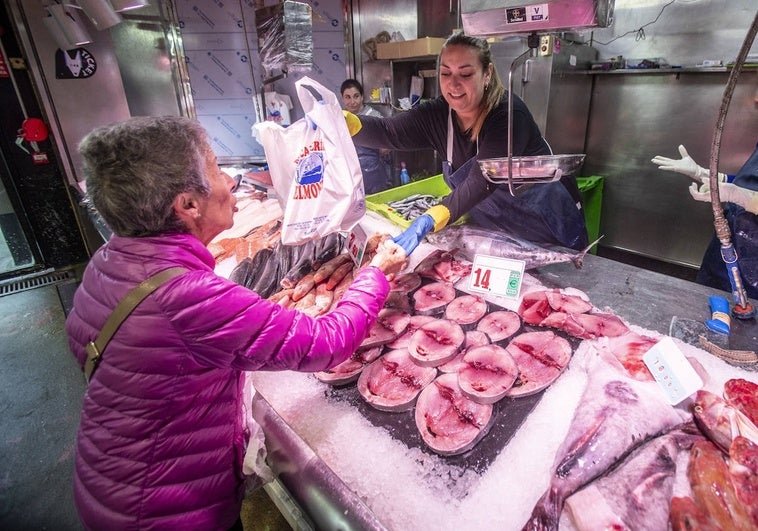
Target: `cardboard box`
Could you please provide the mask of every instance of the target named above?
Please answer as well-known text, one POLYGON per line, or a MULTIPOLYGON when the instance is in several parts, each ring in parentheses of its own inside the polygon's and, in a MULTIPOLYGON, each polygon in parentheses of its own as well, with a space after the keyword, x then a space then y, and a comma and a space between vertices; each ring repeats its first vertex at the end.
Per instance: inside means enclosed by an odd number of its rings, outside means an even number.
POLYGON ((383 43, 377 43, 376 48, 376 55, 377 59, 400 59, 418 57, 433 55, 438 55, 446 39, 440 38, 425 37, 425 38, 397 42, 383 43))

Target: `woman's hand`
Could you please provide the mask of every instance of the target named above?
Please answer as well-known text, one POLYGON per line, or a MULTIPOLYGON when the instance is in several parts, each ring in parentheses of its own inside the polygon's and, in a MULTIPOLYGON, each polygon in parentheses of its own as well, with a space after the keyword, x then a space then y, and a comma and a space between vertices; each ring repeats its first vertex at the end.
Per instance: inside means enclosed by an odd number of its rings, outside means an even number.
POLYGON ((389 237, 379 244, 376 253, 368 265, 378 268, 387 276, 388 280, 392 280, 396 274, 406 266, 407 256, 403 248, 396 244, 389 237))

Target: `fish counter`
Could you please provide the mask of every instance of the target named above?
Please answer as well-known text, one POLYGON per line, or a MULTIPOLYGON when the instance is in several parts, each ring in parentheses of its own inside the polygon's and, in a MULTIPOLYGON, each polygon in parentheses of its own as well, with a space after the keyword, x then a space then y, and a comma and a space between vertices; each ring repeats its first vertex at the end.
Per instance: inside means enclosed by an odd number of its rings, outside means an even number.
MULTIPOLYGON (((311 374, 265 372, 253 373, 253 416, 265 432, 269 463, 280 481, 318 529, 496 529, 549 528, 574 529, 582 519, 582 500, 563 482, 557 489, 553 477, 554 465, 576 435, 577 409, 585 416, 602 416, 609 405, 592 403, 586 397, 602 395, 602 384, 624 379, 600 364, 609 344, 565 335, 574 353, 565 371, 545 390, 522 397, 504 399, 493 405, 493 419, 486 432, 470 450, 452 455, 441 455, 425 445, 411 411, 382 411, 371 407, 361 397, 355 383, 331 387, 311 374), (562 504, 569 497, 565 511, 550 515, 551 506, 562 504), (558 501, 542 495, 549 489, 561 493, 558 501)), ((587 254, 581 269, 566 261, 528 270, 521 293, 553 289, 582 290, 595 308, 620 317, 636 334, 656 340, 668 334, 672 316, 702 322, 709 318, 708 296, 715 294, 709 288, 587 254)), ((634 431, 634 423, 653 424, 654 436, 687 421, 688 401, 673 409, 657 396, 620 416, 623 427, 606 425, 602 444, 618 457, 629 451, 616 429, 634 431)), ((727 381, 737 378, 758 384, 758 373, 729 364, 700 349, 676 340, 682 352, 703 367, 706 389, 720 396, 727 381)), ((673 496, 691 496, 686 464, 690 452, 674 452, 673 461, 680 465, 669 473, 673 496)), ((755 321, 733 322, 732 344, 758 345, 758 326, 755 321)), ((622 382, 641 397, 664 393, 632 378, 622 382)), ((518 309, 518 302, 486 296, 490 311, 518 309)), ((368 227, 379 232, 396 233, 398 229, 368 214, 368 227)), ((413 254, 410 270, 436 247, 424 242, 413 254)), ((607 471, 592 472, 608 483, 607 471)), ((591 520, 579 527, 592 528, 598 522, 591 520)), ((693 436, 678 432, 677 442, 693 436)), ((465 283, 457 283, 457 292, 465 293, 465 283)), ((610 472, 615 462, 605 463, 610 472)))

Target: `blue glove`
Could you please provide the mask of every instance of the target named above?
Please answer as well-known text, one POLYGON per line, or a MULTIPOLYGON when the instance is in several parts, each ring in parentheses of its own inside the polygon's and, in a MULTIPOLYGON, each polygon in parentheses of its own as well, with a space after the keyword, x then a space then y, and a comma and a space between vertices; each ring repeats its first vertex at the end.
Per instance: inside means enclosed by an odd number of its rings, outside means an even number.
POLYGON ((428 233, 434 228, 435 222, 431 215, 427 214, 423 214, 415 219, 407 229, 392 240, 404 249, 406 255, 410 255, 427 233, 428 233))

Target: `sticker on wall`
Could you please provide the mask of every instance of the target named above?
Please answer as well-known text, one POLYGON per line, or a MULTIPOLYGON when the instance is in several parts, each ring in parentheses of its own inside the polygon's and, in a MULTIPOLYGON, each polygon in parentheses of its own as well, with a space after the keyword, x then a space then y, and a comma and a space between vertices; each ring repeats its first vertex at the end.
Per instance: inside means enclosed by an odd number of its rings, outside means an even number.
POLYGON ((94 57, 85 48, 78 48, 70 50, 64 50, 58 49, 56 52, 56 79, 78 79, 91 77, 95 73, 97 66, 94 57))

